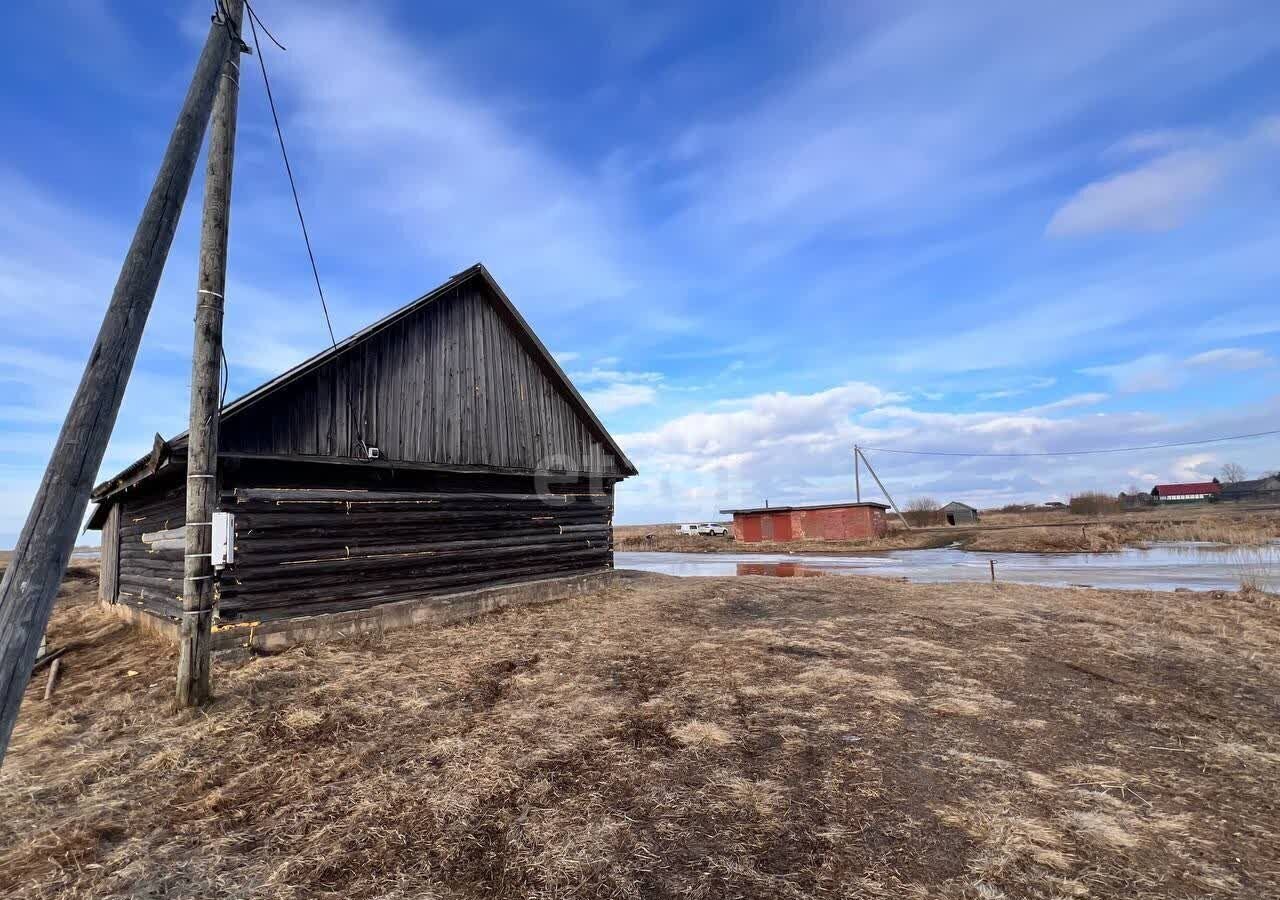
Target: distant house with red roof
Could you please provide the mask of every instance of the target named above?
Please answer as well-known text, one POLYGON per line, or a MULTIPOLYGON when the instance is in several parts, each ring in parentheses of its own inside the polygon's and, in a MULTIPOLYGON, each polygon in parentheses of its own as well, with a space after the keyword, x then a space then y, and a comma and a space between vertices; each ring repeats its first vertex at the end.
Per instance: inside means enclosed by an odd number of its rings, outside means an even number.
POLYGON ((1213 500, 1217 499, 1221 494, 1221 485, 1216 478, 1208 482, 1180 483, 1156 485, 1151 493, 1160 502, 1187 502, 1213 500))

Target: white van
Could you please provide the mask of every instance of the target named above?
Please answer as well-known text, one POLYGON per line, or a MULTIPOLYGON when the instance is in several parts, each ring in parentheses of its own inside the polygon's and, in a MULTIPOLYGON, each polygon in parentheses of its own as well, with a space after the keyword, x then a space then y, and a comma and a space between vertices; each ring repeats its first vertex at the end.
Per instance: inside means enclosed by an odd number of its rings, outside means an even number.
POLYGON ((715 523, 695 523, 691 524, 681 524, 679 527, 679 533, 683 535, 723 536, 728 534, 728 530, 722 525, 715 523))

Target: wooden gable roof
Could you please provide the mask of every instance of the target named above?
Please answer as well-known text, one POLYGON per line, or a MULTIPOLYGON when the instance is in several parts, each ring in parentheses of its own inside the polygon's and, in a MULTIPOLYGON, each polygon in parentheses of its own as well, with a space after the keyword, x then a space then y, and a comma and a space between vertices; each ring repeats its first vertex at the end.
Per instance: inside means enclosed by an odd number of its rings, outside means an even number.
MULTIPOLYGON (((626 477, 637 470, 488 271, 480 263, 454 276, 429 293, 228 404, 221 412, 219 454, 357 462, 366 458, 366 447, 376 447, 383 460, 444 469, 475 468, 520 472, 548 471, 626 477)), ((100 500, 158 468, 156 451, 95 489, 94 498, 100 500)), ((168 441, 161 453, 180 454, 186 447, 186 432, 168 441)))

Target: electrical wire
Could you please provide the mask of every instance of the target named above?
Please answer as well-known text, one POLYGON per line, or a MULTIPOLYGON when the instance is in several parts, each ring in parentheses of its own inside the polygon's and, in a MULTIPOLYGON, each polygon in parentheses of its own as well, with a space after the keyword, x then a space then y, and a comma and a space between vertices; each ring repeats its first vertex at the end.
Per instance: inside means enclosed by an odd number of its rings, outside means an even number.
MULTIPOLYGON (((313 275, 332 345, 337 346, 318 269, 300 201, 296 183, 289 160, 282 131, 257 33, 257 24, 262 24, 252 7, 246 4, 255 53, 258 59, 273 120, 285 168, 290 184, 294 201, 313 275)), ((283 50, 284 46, 274 39, 264 24, 263 30, 276 46, 283 50)))
POLYGON ((860 447, 864 451, 911 455, 975 458, 999 458, 1054 457, 1119 453, 1186 447, 1280 435, 1280 429, 1267 431, 1195 440, 1111 448, 1032 452, 996 453, 974 453, 955 451, 942 451, 873 447, 860 447))
POLYGON ((245 7, 252 19, 256 20, 258 26, 260 26, 268 38, 282 51, 287 51, 287 48, 278 40, 274 36, 268 29, 264 22, 258 16, 250 4, 246 2, 245 7))
POLYGON ((220 341, 219 348, 221 353, 222 371, 222 385, 221 394, 219 402, 219 408, 225 405, 225 400, 229 383, 229 365, 225 351, 225 348, 220 341))

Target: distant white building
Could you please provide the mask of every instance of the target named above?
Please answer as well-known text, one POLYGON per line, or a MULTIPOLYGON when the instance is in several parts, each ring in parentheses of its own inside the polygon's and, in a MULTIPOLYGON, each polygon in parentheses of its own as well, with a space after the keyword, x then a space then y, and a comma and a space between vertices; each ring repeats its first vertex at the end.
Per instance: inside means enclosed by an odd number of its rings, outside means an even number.
POLYGON ((1157 485, 1152 489, 1152 494, 1160 503, 1173 502, 1188 502, 1205 501, 1218 498, 1221 492, 1221 486, 1217 479, 1209 482, 1187 483, 1157 485))

